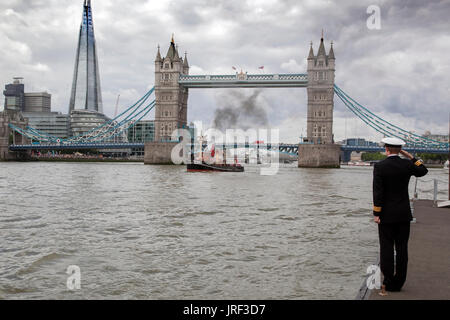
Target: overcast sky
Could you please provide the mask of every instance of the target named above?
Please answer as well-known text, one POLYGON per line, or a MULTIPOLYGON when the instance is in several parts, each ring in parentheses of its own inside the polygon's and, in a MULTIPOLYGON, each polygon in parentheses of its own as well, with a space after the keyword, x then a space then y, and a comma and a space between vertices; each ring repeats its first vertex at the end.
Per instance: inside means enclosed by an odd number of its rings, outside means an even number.
MULTIPOLYGON (((327 53, 333 40, 336 59, 336 84, 358 101, 379 115, 404 128, 421 134, 426 130, 444 134, 448 133, 448 120, 450 108, 450 0, 438 1, 400 1, 248 0, 156 0, 92 0, 93 14, 105 114, 113 117, 117 95, 121 95, 120 106, 121 110, 140 98, 154 83, 154 62, 158 43, 164 56, 173 32, 181 54, 187 51, 192 74, 233 74, 232 65, 251 73, 261 73, 258 66, 264 66, 264 73, 306 73, 306 60, 311 40, 316 53, 323 28, 327 53), (370 15, 366 12, 368 5, 378 5, 381 10, 381 30, 369 30, 366 23, 370 15)), ((2 86, 10 82, 14 76, 24 77, 26 91, 47 91, 52 94, 52 110, 67 113, 71 90, 75 54, 83 0, 2 0, 0 4, 0 77, 2 86)), ((266 110, 271 126, 280 128, 282 140, 286 142, 298 142, 299 136, 306 133, 306 90, 301 88, 286 89, 263 89, 257 97, 259 105, 266 110)), ((228 89, 191 89, 189 95, 188 121, 201 120, 206 124, 212 123, 215 110, 223 104, 228 89)), ((336 140, 347 137, 360 136, 376 139, 380 136, 355 118, 335 95, 334 130, 336 140)), ((242 93, 251 97, 254 89, 245 89, 242 93)))

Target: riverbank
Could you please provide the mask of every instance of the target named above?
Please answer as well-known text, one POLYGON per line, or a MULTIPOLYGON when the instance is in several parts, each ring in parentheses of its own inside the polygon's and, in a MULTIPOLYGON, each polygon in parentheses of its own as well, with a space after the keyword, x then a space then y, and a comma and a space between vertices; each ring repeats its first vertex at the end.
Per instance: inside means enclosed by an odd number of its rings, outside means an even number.
POLYGON ((414 202, 414 216, 418 221, 411 225, 411 233, 409 243, 409 254, 408 273, 406 282, 401 292, 388 292, 388 296, 379 296, 379 290, 368 290, 359 299, 380 300, 421 300, 425 299, 432 300, 446 300, 450 299, 450 208, 438 208, 433 206, 433 201, 429 200, 419 200, 414 202))
POLYGON ((426 164, 424 165, 428 168, 444 168, 444 164, 426 164))
POLYGON ((143 162, 143 159, 135 159, 113 158, 93 158, 95 157, 89 158, 85 158, 57 157, 34 157, 27 161, 34 161, 39 162, 37 161, 46 162, 109 162, 107 163, 114 162, 143 162))
MULTIPOLYGON (((344 162, 346 163, 341 163, 341 166, 345 166, 362 167, 367 167, 372 166, 374 165, 369 162, 344 162)), ((427 168, 444 168, 444 164, 425 164, 427 168)))

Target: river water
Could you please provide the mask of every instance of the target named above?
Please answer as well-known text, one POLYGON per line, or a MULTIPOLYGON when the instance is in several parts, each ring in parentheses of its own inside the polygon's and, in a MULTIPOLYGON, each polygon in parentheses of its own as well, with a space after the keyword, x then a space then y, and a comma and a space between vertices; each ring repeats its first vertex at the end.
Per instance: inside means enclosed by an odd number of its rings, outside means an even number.
MULTIPOLYGON (((356 295, 368 266, 376 261, 378 250, 377 229, 371 217, 371 197, 372 167, 344 167, 340 169, 299 169, 294 165, 283 165, 275 176, 261 176, 257 166, 246 167, 246 173, 187 173, 183 166, 147 166, 137 163, 53 163, 37 162, 17 163, 0 163, 0 298, 7 299, 353 299, 356 295), (72 291, 67 288, 67 268, 72 265, 79 266, 81 275, 81 289, 72 291)), ((445 198, 447 175, 443 169, 431 169, 426 179, 438 178, 443 189, 439 196, 445 198)), ((433 184, 425 180, 419 197, 425 198, 433 184)))

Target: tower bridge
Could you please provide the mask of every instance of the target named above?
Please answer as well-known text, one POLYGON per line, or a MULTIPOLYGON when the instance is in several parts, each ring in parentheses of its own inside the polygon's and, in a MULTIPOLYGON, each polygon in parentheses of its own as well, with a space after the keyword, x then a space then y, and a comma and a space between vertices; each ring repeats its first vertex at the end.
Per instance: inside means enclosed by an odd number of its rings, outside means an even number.
POLYGON ((155 142, 146 144, 146 157, 145 162, 149 164, 171 162, 171 154, 167 145, 171 139, 173 130, 186 127, 189 89, 200 88, 307 88, 307 136, 304 140, 305 144, 300 144, 299 167, 339 167, 340 146, 334 144, 333 129, 334 90, 335 68, 335 56, 332 42, 328 54, 326 53, 323 36, 316 55, 311 44, 309 51, 307 73, 293 74, 250 74, 242 72, 231 75, 190 75, 187 54, 183 59, 179 54, 173 36, 167 52, 162 58, 159 45, 155 61, 155 142))

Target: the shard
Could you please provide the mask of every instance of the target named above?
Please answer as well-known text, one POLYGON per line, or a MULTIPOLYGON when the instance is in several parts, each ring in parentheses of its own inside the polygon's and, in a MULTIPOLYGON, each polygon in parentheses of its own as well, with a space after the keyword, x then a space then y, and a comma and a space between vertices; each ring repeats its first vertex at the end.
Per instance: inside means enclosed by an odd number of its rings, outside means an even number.
POLYGON ((88 110, 103 113, 101 90, 98 63, 91 5, 91 0, 85 0, 84 4, 82 20, 80 28, 75 64, 71 96, 69 109, 69 113, 75 110, 88 110))

